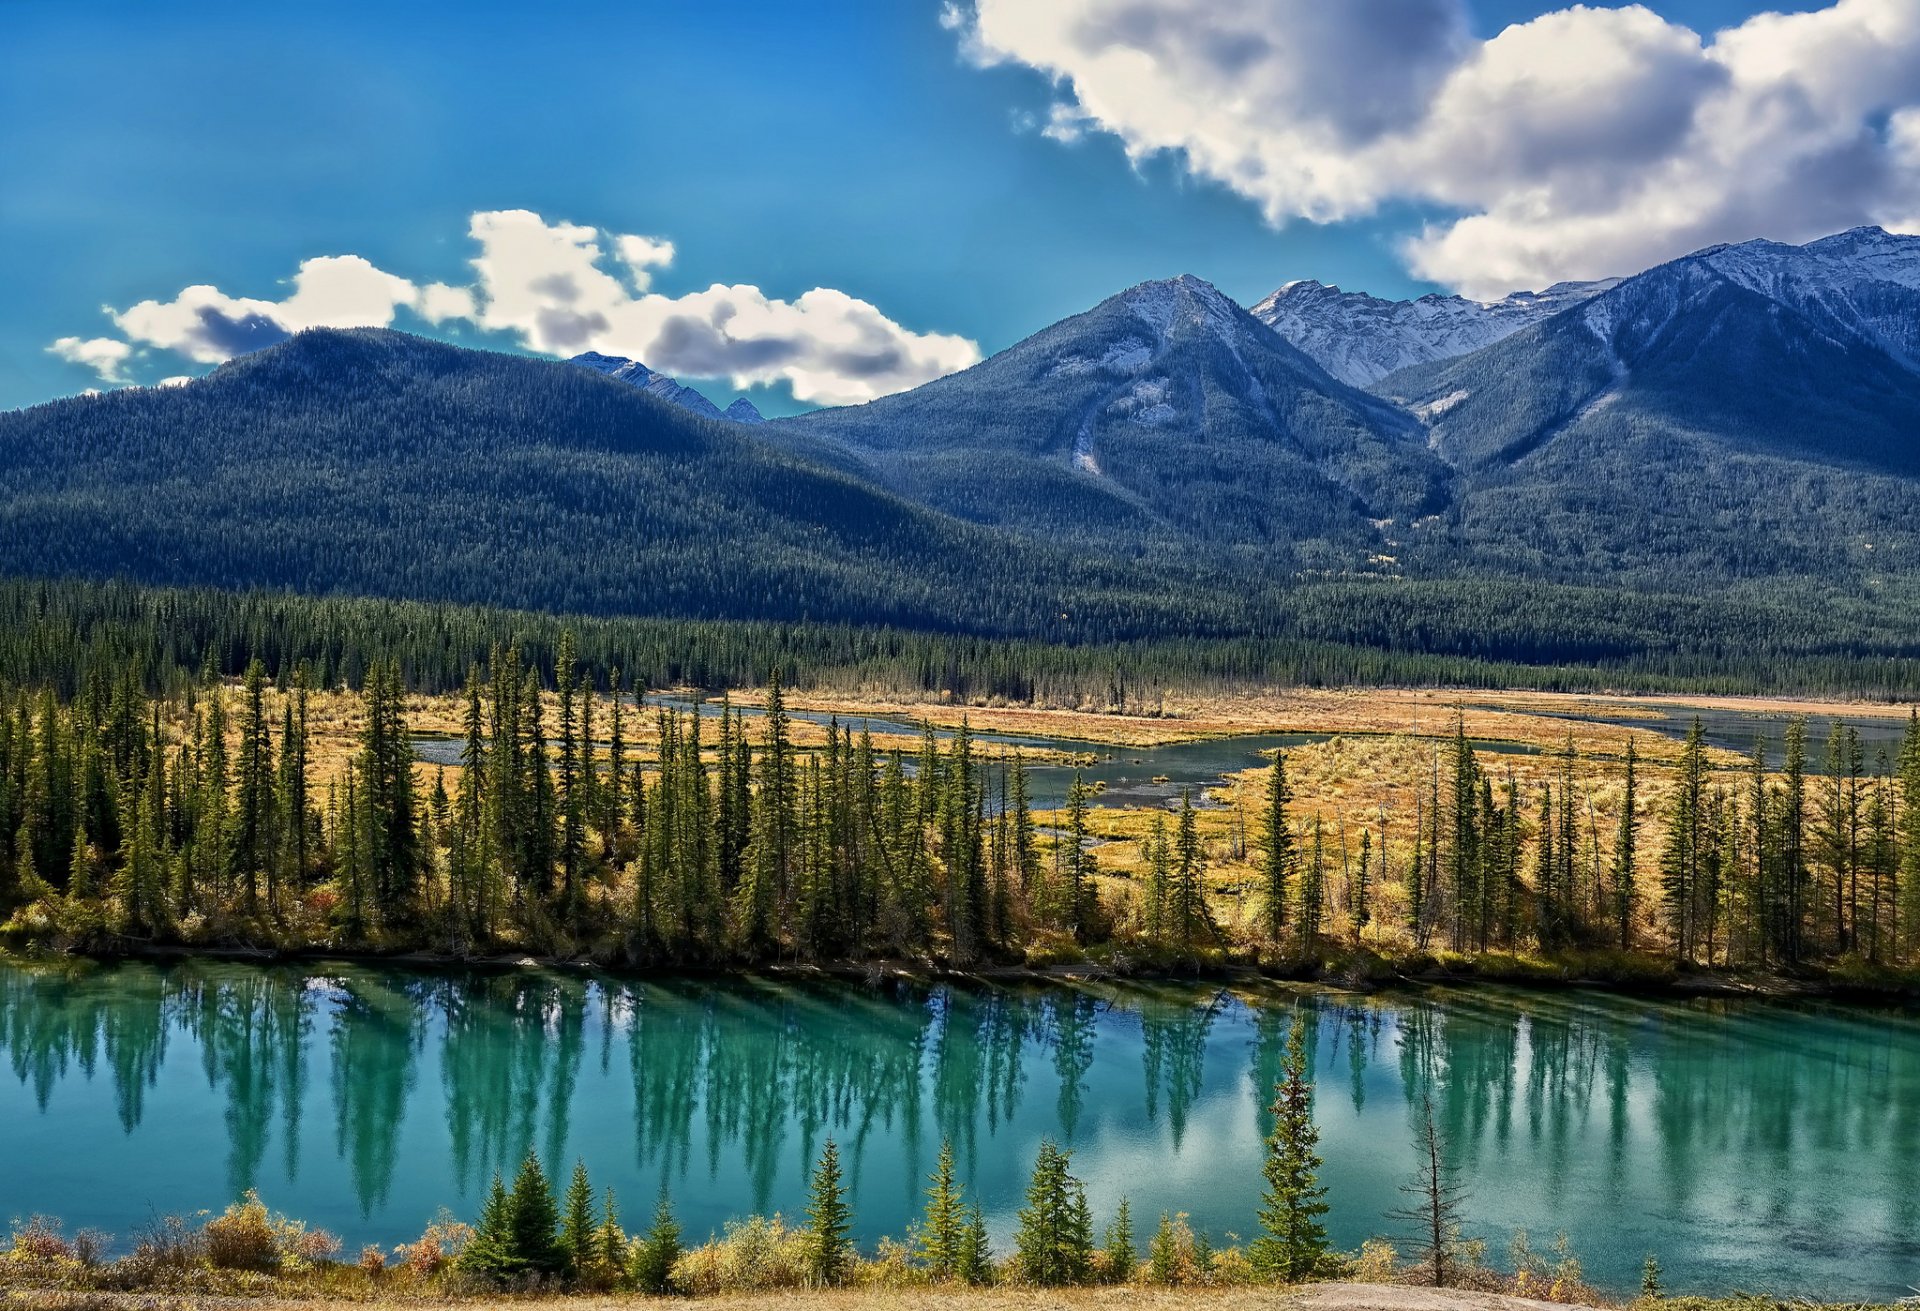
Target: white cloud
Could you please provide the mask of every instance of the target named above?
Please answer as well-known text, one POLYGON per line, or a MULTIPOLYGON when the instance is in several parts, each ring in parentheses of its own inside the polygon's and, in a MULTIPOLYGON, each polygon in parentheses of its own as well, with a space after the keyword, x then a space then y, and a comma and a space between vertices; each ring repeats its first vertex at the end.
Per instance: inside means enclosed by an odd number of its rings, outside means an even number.
POLYGON ((1842 0, 1806 14, 1762 14, 1705 38, 1641 5, 1610 9, 1573 5, 1475 41, 1465 0, 1242 0, 979 0, 945 19, 973 62, 1025 64, 1048 75, 1057 91, 1048 134, 1068 142, 1087 130, 1113 134, 1136 160, 1163 152, 1258 204, 1268 221, 1334 221, 1368 215, 1391 201, 1423 202, 1450 211, 1405 244, 1414 271, 1479 296, 1570 278, 1632 272, 1708 243, 1763 235, 1798 241, 1863 222, 1911 229, 1920 205, 1920 0, 1842 0))
POLYGON ((124 368, 133 352, 133 347, 127 342, 105 337, 85 339, 75 336, 58 338, 47 349, 64 360, 94 369, 103 380, 117 383, 126 381, 124 368))
MULTIPOLYGON (((786 381, 800 401, 827 404, 856 403, 908 388, 970 365, 981 358, 976 344, 957 336, 909 332, 866 302, 831 289, 814 289, 791 301, 770 298, 753 285, 720 285, 679 297, 631 291, 607 270, 600 236, 594 228, 548 221, 527 210, 475 214, 470 232, 482 247, 476 265, 482 327, 514 333, 529 349, 564 356, 590 350, 640 359, 652 368, 679 376, 728 379, 735 387, 786 381)), ((659 263, 672 247, 644 238, 614 238, 614 244, 638 282, 635 253, 659 263)))
POLYGON ((867 302, 831 289, 814 289, 791 301, 768 297, 756 287, 719 285, 676 298, 649 292, 653 270, 672 264, 674 244, 662 238, 610 233, 518 210, 474 213, 468 233, 479 245, 473 286, 414 283, 354 255, 312 258, 299 265, 289 294, 278 300, 237 297, 205 284, 187 287, 169 300, 148 300, 108 314, 127 340, 62 338, 49 349, 94 368, 108 381, 124 381, 124 366, 136 345, 169 351, 202 364, 218 363, 310 327, 389 327, 403 310, 433 324, 463 321, 511 335, 527 349, 564 357, 588 350, 637 358, 656 370, 687 377, 729 379, 736 388, 784 381, 803 403, 857 403, 922 383, 977 362, 981 355, 974 342, 955 336, 908 331, 867 302))

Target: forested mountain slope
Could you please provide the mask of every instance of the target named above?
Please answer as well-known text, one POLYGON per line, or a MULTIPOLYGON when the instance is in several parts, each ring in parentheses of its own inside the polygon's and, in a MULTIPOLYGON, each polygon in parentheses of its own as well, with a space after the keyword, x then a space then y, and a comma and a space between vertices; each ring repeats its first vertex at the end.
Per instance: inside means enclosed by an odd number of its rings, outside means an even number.
POLYGON ((189 385, 74 398, 0 416, 0 566, 10 573, 129 578, 148 583, 270 587, 490 603, 582 612, 843 620, 1070 637, 1213 627, 1208 605, 1165 580, 961 523, 758 441, 746 425, 702 419, 630 385, 576 366, 456 348, 393 332, 316 330, 234 362, 189 385))
POLYGON ((904 495, 972 520, 1133 549, 1150 542, 1246 550, 1304 566, 1358 567, 1379 540, 1374 520, 1419 516, 1446 504, 1449 474, 1410 415, 1339 382, 1208 284, 1186 277, 1140 285, 1041 332, 969 370, 867 405, 820 412, 768 424, 768 436, 867 474, 904 495))
POLYGON ((1920 323, 1920 242, 1871 230, 1850 232, 1802 248, 1762 242, 1716 248, 1661 266, 1471 355, 1390 375, 1377 390, 1427 419, 1434 448, 1460 472, 1460 494, 1445 525, 1454 550, 1480 566, 1535 576, 1655 584, 1691 577, 1731 580, 1792 576, 1863 581, 1920 567, 1913 527, 1920 503, 1920 375, 1913 350, 1920 323))
POLYGON ((1249 637, 1525 663, 1649 662, 1684 677, 1767 651, 1820 660, 1908 655, 1904 626, 1920 585, 1920 240, 1864 229, 1799 248, 1763 242, 1711 249, 1596 291, 1478 351, 1389 374, 1370 393, 1351 388, 1197 278, 1142 284, 956 375, 870 404, 756 425, 706 418, 590 368, 458 348, 386 331, 311 331, 179 388, 133 389, 0 414, 0 573, 481 603, 580 614, 820 621, 1060 641, 1249 637))

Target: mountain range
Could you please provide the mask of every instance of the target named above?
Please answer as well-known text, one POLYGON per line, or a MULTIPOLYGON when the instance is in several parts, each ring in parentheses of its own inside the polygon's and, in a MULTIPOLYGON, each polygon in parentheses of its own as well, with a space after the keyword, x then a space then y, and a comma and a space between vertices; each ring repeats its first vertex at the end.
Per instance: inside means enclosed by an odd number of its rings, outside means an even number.
POLYGON ((1288 632, 1520 658, 1564 658, 1655 634, 1691 605, 1734 606, 1695 645, 1778 629, 1813 606, 1837 643, 1870 626, 1889 651, 1920 577, 1920 240, 1864 228, 1800 246, 1758 241, 1711 248, 1630 277, 1561 285, 1485 304, 1443 295, 1398 302, 1292 281, 1248 310, 1193 276, 1140 284, 958 373, 872 403, 765 422, 743 397, 723 412, 701 394, 632 360, 590 354, 562 364, 455 348, 386 330, 316 330, 228 364, 190 385, 75 398, 0 415, 0 571, 481 601, 585 612, 828 620, 1078 640, 1288 632))

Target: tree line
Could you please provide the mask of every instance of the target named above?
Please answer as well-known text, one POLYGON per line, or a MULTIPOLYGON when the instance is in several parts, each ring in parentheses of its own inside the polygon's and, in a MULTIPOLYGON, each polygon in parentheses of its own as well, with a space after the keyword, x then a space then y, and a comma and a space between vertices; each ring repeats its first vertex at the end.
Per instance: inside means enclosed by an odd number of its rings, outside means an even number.
POLYGON ((1641 815, 1639 758, 1628 744, 1616 827, 1603 835, 1571 741, 1533 787, 1491 774, 1458 724, 1416 789, 1412 815, 1362 831, 1356 860, 1343 832, 1337 854, 1321 817, 1295 815, 1284 752, 1274 756, 1246 860, 1256 874, 1232 915, 1208 875, 1224 862, 1202 837, 1193 798, 1154 818, 1141 845, 1139 878, 1115 879, 1089 841, 1088 789, 1075 782, 1051 832, 1037 825, 1024 760, 984 758, 965 724, 945 742, 927 727, 916 750, 892 749, 834 723, 820 749, 797 749, 777 671, 752 728, 742 707, 646 708, 615 671, 607 699, 563 631, 552 685, 511 646, 471 669, 462 697, 460 768, 428 774, 416 761, 399 665, 376 662, 362 680, 355 751, 319 786, 303 669, 278 696, 258 659, 234 687, 192 684, 178 701, 149 697, 132 671, 63 702, 51 687, 0 694, 0 889, 18 936, 98 947, 148 940, 428 948, 464 955, 510 945, 645 967, 934 956, 960 966, 1019 958, 1037 947, 1141 951, 1158 960, 1314 960, 1343 947, 1466 953, 1611 947, 1703 964, 1785 967, 1857 957, 1875 965, 1909 963, 1920 924, 1920 719, 1894 758, 1866 759, 1856 732, 1836 722, 1815 767, 1804 722, 1788 727, 1783 770, 1769 771, 1762 742, 1739 774, 1710 770, 1698 723, 1683 747, 1664 815, 1641 815), (636 716, 651 716, 650 748, 643 760, 636 716))

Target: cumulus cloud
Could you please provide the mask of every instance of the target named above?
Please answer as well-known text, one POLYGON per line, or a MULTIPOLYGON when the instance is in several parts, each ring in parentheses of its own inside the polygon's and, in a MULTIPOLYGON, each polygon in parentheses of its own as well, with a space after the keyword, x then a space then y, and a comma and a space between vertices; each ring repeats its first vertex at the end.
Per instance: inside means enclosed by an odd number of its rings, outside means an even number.
POLYGON ((106 337, 85 339, 75 336, 66 336, 56 340, 47 349, 64 360, 91 368, 105 381, 118 383, 126 381, 124 369, 134 349, 128 342, 106 337))
POLYGON ((1242 0, 976 0, 942 14, 971 62, 1026 65, 1047 75, 1057 92, 1048 134, 1069 143, 1088 130, 1112 134, 1136 160, 1163 153, 1256 203, 1270 222, 1342 220, 1371 214, 1390 201, 1425 203, 1447 212, 1406 242, 1405 255, 1416 273, 1483 297, 1568 278, 1628 273, 1709 243, 1761 235, 1800 241, 1861 222, 1913 229, 1920 198, 1920 0, 1843 0, 1807 13, 1763 14, 1705 37, 1642 6, 1564 8, 1475 40, 1467 0, 1242 0))
POLYGON ((311 327, 389 327, 403 311, 434 324, 464 322, 509 335, 530 350, 561 357, 591 350, 639 359, 655 370, 695 378, 726 378, 736 387, 785 382, 800 401, 824 404, 860 403, 966 367, 981 358, 976 344, 961 337, 909 331, 864 301, 835 290, 817 288, 791 300, 772 298, 750 285, 719 285, 675 298, 650 291, 653 271, 673 263, 674 243, 657 237, 612 233, 519 210, 474 213, 468 233, 478 246, 472 285, 417 284, 354 255, 313 258, 300 264, 288 295, 276 300, 232 296, 209 285, 189 286, 168 300, 148 300, 108 314, 125 338, 62 338, 49 349, 119 382, 136 346, 168 351, 200 363, 217 363, 311 327))

